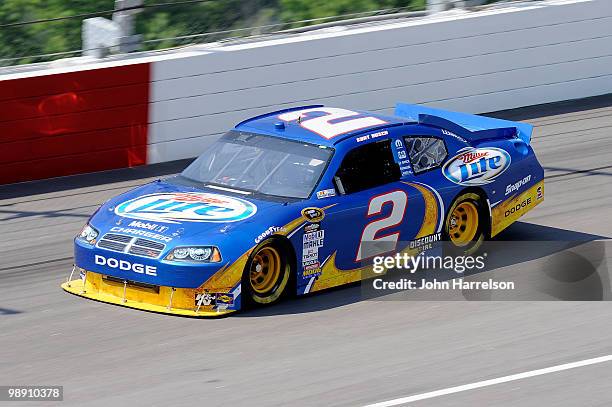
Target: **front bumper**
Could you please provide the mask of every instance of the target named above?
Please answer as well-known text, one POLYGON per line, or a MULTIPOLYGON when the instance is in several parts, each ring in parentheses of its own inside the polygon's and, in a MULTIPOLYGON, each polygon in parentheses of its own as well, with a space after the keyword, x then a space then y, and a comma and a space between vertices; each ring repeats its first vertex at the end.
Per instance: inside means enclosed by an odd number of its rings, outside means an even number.
POLYGON ((75 295, 103 302, 136 309, 160 313, 194 317, 217 317, 229 314, 239 308, 237 301, 239 296, 240 286, 230 293, 212 293, 189 288, 176 288, 146 284, 120 279, 89 271, 75 268, 81 273, 81 278, 73 279, 75 269, 67 282, 61 285, 64 290, 75 295))

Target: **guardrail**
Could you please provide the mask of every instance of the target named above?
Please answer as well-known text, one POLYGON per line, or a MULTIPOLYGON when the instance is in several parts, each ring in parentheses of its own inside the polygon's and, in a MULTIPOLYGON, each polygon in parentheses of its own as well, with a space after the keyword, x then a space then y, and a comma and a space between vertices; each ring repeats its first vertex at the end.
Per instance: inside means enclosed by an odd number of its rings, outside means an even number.
POLYGON ((87 64, 0 76, 0 117, 5 151, 20 151, 3 158, 0 182, 4 183, 111 168, 167 161, 196 156, 215 138, 244 118, 282 107, 316 103, 390 113, 395 102, 401 101, 475 113, 612 93, 612 2, 605 0, 556 0, 475 12, 457 11, 437 14, 420 19, 400 20, 383 24, 337 28, 223 46, 195 46, 166 53, 134 55, 87 64))

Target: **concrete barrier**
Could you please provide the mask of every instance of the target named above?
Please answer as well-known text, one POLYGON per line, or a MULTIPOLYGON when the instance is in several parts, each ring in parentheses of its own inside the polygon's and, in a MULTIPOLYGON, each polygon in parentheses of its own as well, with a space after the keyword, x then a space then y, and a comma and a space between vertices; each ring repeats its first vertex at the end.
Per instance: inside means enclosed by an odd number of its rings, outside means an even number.
MULTIPOLYGON (((248 117, 283 107, 316 103, 389 113, 397 101, 420 103, 435 107, 478 113, 603 94, 612 92, 612 3, 608 0, 568 0, 530 3, 483 11, 442 13, 420 19, 400 20, 373 25, 331 29, 240 44, 220 46, 196 46, 160 55, 132 56, 115 69, 127 70, 139 65, 150 78, 146 129, 140 131, 145 133, 147 148, 145 162, 154 163, 196 156, 212 141, 236 123, 248 117)), ((115 99, 122 109, 142 104, 142 99, 120 96, 115 99)), ((104 76, 103 71, 94 65, 84 68, 89 75, 104 76)), ((123 127, 142 129, 141 119, 128 123, 123 123, 123 127)), ((89 137, 90 144, 106 135, 93 132, 89 137)), ((43 71, 37 74, 52 82, 56 77, 43 71)), ((82 89, 85 94, 105 94, 102 90, 82 89)), ((116 87, 130 93, 123 84, 116 87)), ((106 86, 109 95, 115 91, 106 86)), ((63 159, 70 160, 68 152, 63 159)))
POLYGON ((0 80, 0 152, 0 184, 140 165, 147 163, 147 142, 150 77, 147 63, 121 66, 113 66, 91 70, 77 70, 31 76, 0 80))

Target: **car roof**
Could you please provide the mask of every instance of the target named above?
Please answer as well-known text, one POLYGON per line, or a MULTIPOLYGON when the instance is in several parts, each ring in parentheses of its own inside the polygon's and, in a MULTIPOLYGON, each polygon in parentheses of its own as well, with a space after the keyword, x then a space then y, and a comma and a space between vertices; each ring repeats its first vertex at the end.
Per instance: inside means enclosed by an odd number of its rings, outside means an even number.
MULTIPOLYGON (((296 120, 286 121, 281 120, 279 116, 285 113, 317 108, 334 109, 326 106, 318 105, 311 105, 309 106, 302 106, 268 113, 248 119, 235 126, 236 130, 263 134, 282 138, 290 140, 301 141, 318 145, 329 146, 333 146, 341 141, 358 134, 368 133, 378 129, 383 129, 413 122, 406 121, 406 119, 363 111, 353 110, 351 111, 359 114, 353 118, 366 117, 374 117, 385 123, 365 127, 330 138, 326 138, 319 134, 300 125, 307 120, 305 119, 301 121, 296 120)), ((316 117, 318 112, 314 112, 313 116, 309 115, 308 118, 316 117)), ((327 114, 323 112, 317 116, 324 116, 327 114)))

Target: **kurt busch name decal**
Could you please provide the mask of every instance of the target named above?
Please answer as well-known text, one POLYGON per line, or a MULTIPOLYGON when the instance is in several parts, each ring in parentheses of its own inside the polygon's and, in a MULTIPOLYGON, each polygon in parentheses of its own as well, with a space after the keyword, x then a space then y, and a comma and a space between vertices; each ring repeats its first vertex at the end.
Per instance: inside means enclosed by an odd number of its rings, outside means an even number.
POLYGON ((212 193, 159 193, 139 197, 119 204, 114 210, 117 215, 128 218, 167 223, 196 222, 234 222, 246 219, 254 215, 258 208, 252 203, 243 199, 212 193))
POLYGON ((470 186, 487 184, 492 182, 500 175, 509 168, 511 161, 510 155, 504 150, 497 148, 490 147, 488 148, 471 148, 462 150, 454 157, 449 160, 443 167, 443 175, 452 182, 461 185, 470 186))

